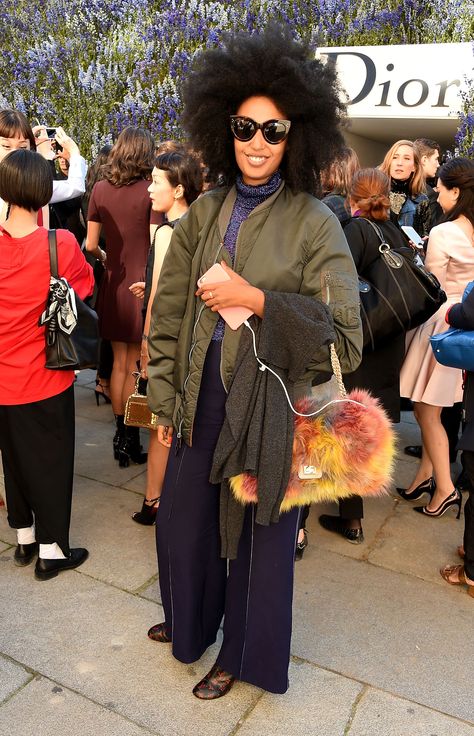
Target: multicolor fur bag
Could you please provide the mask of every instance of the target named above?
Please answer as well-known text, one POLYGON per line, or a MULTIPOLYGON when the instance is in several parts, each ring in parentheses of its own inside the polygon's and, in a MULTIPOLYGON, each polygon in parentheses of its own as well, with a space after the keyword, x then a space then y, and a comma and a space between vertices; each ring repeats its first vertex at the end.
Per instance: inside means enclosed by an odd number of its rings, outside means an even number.
MULTIPOLYGON (((331 345, 331 361, 339 388, 340 398, 330 401, 322 407, 316 406, 319 402, 313 397, 306 397, 296 403, 295 427, 291 476, 281 507, 282 512, 297 506, 338 500, 353 495, 365 497, 386 494, 392 480, 395 449, 394 433, 391 422, 377 399, 364 389, 354 389, 348 395, 343 384, 339 362, 333 345, 331 345)), ((244 504, 258 502, 258 478, 247 473, 232 477, 229 481, 234 496, 244 504)))

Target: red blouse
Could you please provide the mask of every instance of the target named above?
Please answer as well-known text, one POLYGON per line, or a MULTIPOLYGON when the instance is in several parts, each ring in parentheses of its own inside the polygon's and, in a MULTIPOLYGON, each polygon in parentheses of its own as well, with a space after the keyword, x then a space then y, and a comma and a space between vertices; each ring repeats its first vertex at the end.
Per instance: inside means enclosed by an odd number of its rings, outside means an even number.
MULTIPOLYGON (((52 397, 66 390, 74 381, 74 371, 58 371, 45 369, 45 327, 38 327, 38 321, 45 307, 49 289, 50 267, 47 229, 40 227, 28 236, 13 239, 4 228, 0 227, 0 405, 12 405, 29 403, 52 397)), ((69 231, 57 229, 58 271, 76 291, 82 299, 92 293, 94 284, 92 268, 86 261, 74 236, 69 231)))

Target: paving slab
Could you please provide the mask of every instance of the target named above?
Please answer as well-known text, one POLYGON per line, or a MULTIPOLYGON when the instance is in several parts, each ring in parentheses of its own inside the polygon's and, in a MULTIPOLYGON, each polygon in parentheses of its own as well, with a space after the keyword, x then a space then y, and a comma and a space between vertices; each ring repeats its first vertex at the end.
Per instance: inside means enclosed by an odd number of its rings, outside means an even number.
POLYGON ((95 383, 88 385, 81 385, 75 384, 75 405, 76 417, 86 418, 91 421, 98 422, 104 425, 109 425, 113 435, 114 429, 112 429, 115 423, 113 411, 110 404, 105 404, 103 400, 99 399, 99 405, 97 405, 94 392, 95 387, 95 383))
POLYGON ((387 693, 369 689, 359 703, 351 727, 347 732, 347 736, 471 736, 474 732, 474 726, 456 719, 448 717, 434 710, 430 710, 415 703, 395 697, 387 693))
MULTIPOLYGON (((146 466, 131 463, 128 468, 120 468, 113 456, 112 447, 112 441, 115 429, 113 423, 106 425, 98 421, 93 421, 85 417, 76 416, 76 446, 75 473, 82 476, 117 486, 122 486, 136 476, 146 472, 146 466)), ((146 439, 146 431, 143 438, 146 439)))
POLYGON ((84 546, 89 550, 90 556, 80 571, 97 579, 130 591, 140 588, 157 573, 156 549, 154 527, 142 526, 132 520, 131 515, 141 507, 142 498, 125 490, 88 479, 76 476, 71 525, 71 539, 76 540, 76 546, 84 546))
MULTIPOLYGON (((135 466, 136 470, 136 475, 133 476, 124 480, 120 487, 134 492, 140 494, 140 496, 144 496, 146 488, 146 465, 142 466, 135 466), (140 468, 140 471, 137 469, 140 468)), ((137 509, 141 506, 141 501, 137 509)), ((143 432, 147 432, 144 429, 143 432)))
POLYGON ((474 642, 472 636, 473 599, 450 586, 440 586, 322 550, 309 566, 299 562, 296 568, 296 588, 294 602, 294 630, 291 650, 293 654, 326 668, 468 721, 474 717, 465 674, 471 671, 474 658, 474 642))
POLYGON ((140 727, 114 712, 109 708, 104 708, 52 681, 39 676, 0 709, 0 733, 10 736, 69 736, 83 736, 87 734, 101 736, 108 734, 116 736, 145 736, 151 732, 140 727))
POLYGON ((318 522, 318 517, 322 514, 338 515, 339 509, 338 504, 320 504, 312 506, 307 524, 309 545, 304 554, 304 560, 318 554, 318 549, 326 549, 354 559, 365 559, 368 555, 371 547, 375 542, 380 529, 386 522, 393 512, 397 503, 391 494, 373 499, 369 499, 364 502, 364 518, 363 523, 364 543, 356 545, 348 542, 340 535, 323 529, 318 522))
POLYGON ((148 585, 142 588, 137 594, 147 599, 161 604, 161 597, 158 577, 148 585))
POLYGON ((290 686, 288 693, 282 696, 265 693, 237 731, 238 736, 254 736, 262 734, 270 734, 274 736, 307 736, 311 734, 319 736, 344 736, 354 702, 363 689, 361 684, 327 671, 318 668, 306 663, 293 661, 290 666, 289 676, 290 686))
POLYGON ((11 565, 2 568, 2 595, 0 599, 0 621, 8 621, 8 626, 0 628, 0 651, 65 687, 70 689, 162 736, 189 736, 190 732, 207 736, 221 736, 232 732, 241 717, 260 697, 262 691, 243 683, 236 683, 231 696, 211 705, 192 696, 192 686, 213 666, 219 645, 214 645, 199 662, 192 665, 183 665, 172 658, 170 645, 153 642, 146 637, 147 628, 163 619, 162 610, 155 604, 92 579, 78 570, 62 574, 48 582, 36 582, 32 575, 11 565))
POLYGON ((447 586, 439 574, 439 568, 446 564, 455 564, 460 562, 456 552, 457 546, 462 543, 464 527, 463 520, 456 520, 454 513, 447 512, 443 517, 436 519, 423 516, 413 510, 417 503, 400 500, 395 502, 394 512, 387 521, 377 540, 376 546, 369 554, 369 559, 373 564, 431 581, 444 587, 447 586))
MULTIPOLYGON (((25 685, 32 679, 33 675, 25 670, 23 667, 0 655, 0 704, 25 685)), ((0 733, 8 733, 8 731, 2 731, 1 726, 1 716, 0 719, 0 733)), ((0 713, 2 712, 0 708, 0 713)))

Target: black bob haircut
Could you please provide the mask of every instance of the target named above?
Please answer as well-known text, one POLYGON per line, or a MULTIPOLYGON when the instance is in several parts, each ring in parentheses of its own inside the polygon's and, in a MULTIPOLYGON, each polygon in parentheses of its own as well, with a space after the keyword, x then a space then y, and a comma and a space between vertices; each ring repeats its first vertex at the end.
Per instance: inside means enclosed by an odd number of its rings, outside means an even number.
POLYGON ((191 72, 183 86, 184 111, 181 124, 190 137, 192 147, 200 152, 212 178, 216 180, 221 173, 228 184, 233 183, 239 171, 235 160, 233 138, 230 128, 230 118, 244 101, 254 96, 269 97, 292 123, 283 160, 280 169, 285 180, 294 192, 304 191, 314 194, 320 194, 320 171, 330 163, 344 144, 340 129, 345 105, 341 102, 334 66, 315 59, 309 45, 297 42, 292 37, 288 29, 271 22, 261 34, 249 35, 243 32, 226 38, 224 47, 205 51, 198 56, 191 72))
POLYGON ((189 205, 197 199, 202 190, 203 180, 202 170, 196 157, 184 151, 179 150, 160 153, 155 160, 155 167, 164 171, 171 186, 176 187, 180 184, 183 188, 183 195, 186 202, 189 205))
POLYGON ((8 154, 0 164, 0 197, 10 205, 14 205, 35 213, 50 201, 53 191, 53 176, 52 169, 49 163, 41 154, 25 149, 18 149, 8 154))

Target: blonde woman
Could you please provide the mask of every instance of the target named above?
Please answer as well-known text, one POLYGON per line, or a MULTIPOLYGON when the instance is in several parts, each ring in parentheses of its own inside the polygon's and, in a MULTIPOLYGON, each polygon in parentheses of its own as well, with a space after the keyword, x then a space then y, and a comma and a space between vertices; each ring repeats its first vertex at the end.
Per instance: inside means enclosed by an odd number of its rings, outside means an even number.
POLYGON ((418 234, 425 238, 428 234, 430 229, 430 220, 429 201, 426 192, 425 176, 416 150, 412 141, 406 140, 399 140, 394 143, 387 153, 379 168, 390 177, 391 185, 390 195, 391 219, 401 225, 408 225, 414 227, 418 234))

